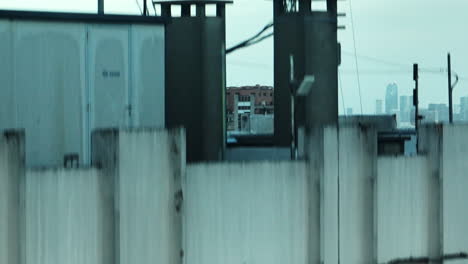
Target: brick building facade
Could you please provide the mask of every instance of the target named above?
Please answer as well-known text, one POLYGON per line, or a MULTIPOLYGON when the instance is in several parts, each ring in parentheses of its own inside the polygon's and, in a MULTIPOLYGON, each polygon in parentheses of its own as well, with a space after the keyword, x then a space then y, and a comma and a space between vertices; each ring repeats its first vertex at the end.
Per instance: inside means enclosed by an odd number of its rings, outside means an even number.
POLYGON ((254 103, 255 114, 273 114, 273 105, 274 101, 273 94, 274 94, 273 87, 269 86, 263 86, 258 85, 254 86, 230 87, 227 88, 226 99, 227 109, 227 113, 234 113, 235 98, 237 94, 238 98, 238 102, 250 102, 253 97, 255 104, 254 103))
POLYGON ((273 87, 256 85, 257 86, 228 87, 226 92, 227 118, 227 124, 228 130, 243 130, 242 120, 250 120, 250 115, 272 115, 274 111, 274 94, 273 87))

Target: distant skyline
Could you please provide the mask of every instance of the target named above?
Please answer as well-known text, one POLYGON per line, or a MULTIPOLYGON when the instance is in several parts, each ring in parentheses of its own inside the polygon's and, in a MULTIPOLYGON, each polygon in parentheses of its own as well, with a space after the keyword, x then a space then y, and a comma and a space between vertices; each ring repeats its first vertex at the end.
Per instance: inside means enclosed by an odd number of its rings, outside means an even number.
MULTIPOLYGON (((424 108, 430 103, 447 103, 447 74, 440 71, 446 69, 446 54, 450 51, 452 55, 452 69, 462 77, 454 93, 454 102, 458 102, 461 96, 468 96, 468 35, 464 34, 467 20, 468 0, 429 1, 425 0, 371 0, 348 0, 339 2, 338 6, 339 12, 344 12, 348 16, 339 19, 339 24, 346 26, 346 30, 340 30, 338 36, 342 46, 342 63, 339 69, 342 86, 339 91, 339 102, 340 114, 344 114, 346 108, 354 108, 354 114, 361 114, 356 72, 352 28, 350 16, 350 2, 352 5, 361 87, 363 114, 373 114, 375 110, 375 100, 384 98, 386 86, 394 81, 399 85, 399 95, 411 95, 414 84, 412 77, 412 64, 417 62, 423 70, 420 74, 420 103, 424 108), (342 101, 341 90, 343 91, 344 102, 342 101)), ((227 86, 256 85, 273 85, 273 42, 271 38, 255 46, 237 51, 227 56, 227 86)), ((272 21, 272 0, 234 0, 234 4, 226 8, 226 47, 234 45, 258 32, 263 26, 272 21)), ((96 0, 0 0, 0 9, 21 9, 78 12, 96 12, 96 0)), ((106 13, 139 14, 139 9, 135 0, 106 0, 106 13)), ((138 0, 141 7, 143 1, 138 0)))
MULTIPOLYGON (((468 96, 468 35, 460 33, 465 31, 466 19, 465 13, 468 8, 468 1, 462 0, 431 1, 421 0, 402 0, 348 0, 338 3, 339 12, 345 12, 348 16, 339 19, 339 25, 346 25, 346 30, 340 30, 338 34, 342 49, 342 63, 340 68, 342 88, 344 97, 344 108, 352 107, 355 114, 360 114, 360 107, 355 62, 351 20, 350 19, 350 3, 352 4, 359 66, 363 109, 364 114, 372 114, 375 110, 375 100, 384 98, 386 86, 394 81, 399 85, 399 95, 411 95, 414 84, 412 77, 412 63, 419 63, 421 69, 429 69, 432 73, 421 71, 420 76, 420 105, 426 108, 429 103, 447 103, 447 74, 439 71, 446 68, 446 54, 450 51, 452 55, 452 69, 463 77, 454 92, 454 102, 459 101, 460 96, 468 96)), ((227 57, 228 74, 227 79, 229 85, 252 84, 259 84, 273 85, 273 42, 271 39, 256 46, 240 51, 227 57)), ((227 45, 232 45, 250 36, 272 19, 271 1, 253 0, 237 0, 227 11, 227 45)), ((339 102, 340 114, 344 114, 343 104, 340 90, 339 102)))

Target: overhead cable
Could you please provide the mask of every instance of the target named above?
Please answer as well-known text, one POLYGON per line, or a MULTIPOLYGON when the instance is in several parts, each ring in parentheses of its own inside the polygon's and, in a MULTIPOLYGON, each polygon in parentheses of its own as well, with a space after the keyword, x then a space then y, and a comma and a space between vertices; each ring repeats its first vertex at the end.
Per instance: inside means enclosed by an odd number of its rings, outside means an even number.
POLYGON ((351 23, 352 29, 353 42, 355 58, 355 63, 357 78, 357 80, 359 95, 360 102, 361 116, 363 113, 362 99, 361 92, 360 76, 359 72, 358 59, 356 54, 357 54, 356 40, 355 31, 355 26, 354 22, 352 9, 351 0, 349 0, 350 14, 351 23))
POLYGON ((226 49, 226 54, 232 53, 233 51, 250 46, 258 43, 274 35, 272 34, 274 33, 270 33, 264 36, 261 35, 273 26, 272 22, 268 24, 262 29, 262 30, 253 36, 246 40, 230 48, 226 49))

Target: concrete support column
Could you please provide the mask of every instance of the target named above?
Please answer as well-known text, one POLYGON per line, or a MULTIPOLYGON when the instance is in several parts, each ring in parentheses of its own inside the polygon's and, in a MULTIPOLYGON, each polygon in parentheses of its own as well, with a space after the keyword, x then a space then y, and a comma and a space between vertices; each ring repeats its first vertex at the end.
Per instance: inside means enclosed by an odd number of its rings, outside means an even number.
POLYGON ((248 124, 248 128, 249 132, 252 132, 252 119, 254 114, 255 116, 255 105, 256 97, 254 93, 253 92, 250 96, 250 112, 248 124))
MULTIPOLYGON (((443 162, 444 158, 443 153, 444 126, 440 125, 431 125, 429 126, 424 126, 419 129, 419 145, 420 153, 425 153, 427 156, 427 165, 431 178, 428 186, 430 195, 428 203, 432 207, 428 209, 431 212, 429 217, 430 221, 430 228, 431 232, 428 232, 427 246, 430 257, 438 257, 444 254, 443 250, 444 244, 443 238, 444 234, 443 212, 443 174, 442 167, 447 166, 443 162)), ((450 254, 454 252, 446 252, 450 254)))
POLYGON ((299 5, 300 11, 297 15, 287 15, 279 12, 282 1, 275 0, 274 10, 275 52, 275 118, 274 122, 275 144, 282 146, 289 146, 291 141, 291 131, 290 72, 290 55, 294 58, 294 74, 297 81, 301 82, 306 74, 315 76, 315 82, 308 96, 297 101, 296 108, 296 125, 305 127, 307 133, 315 129, 319 129, 328 126, 336 126, 338 119, 338 68, 339 62, 337 36, 336 14, 328 12, 310 12, 310 1, 301 0, 299 5))
POLYGON ((256 96, 253 92, 250 96, 250 113, 251 115, 255 114, 255 106, 256 96))
POLYGON ((309 184, 308 188, 310 205, 309 214, 309 228, 308 263, 326 263, 334 264, 338 263, 338 178, 338 167, 336 163, 334 167, 332 163, 338 161, 338 139, 336 127, 326 127, 328 128, 312 131, 315 133, 307 139, 308 147, 314 146, 314 151, 309 151, 308 163, 310 167, 309 184))
MULTIPOLYGON (((468 193, 465 188, 468 184, 468 179, 467 175, 468 167, 467 159, 468 155, 468 142, 466 139, 468 132, 468 126, 464 124, 443 125, 441 133, 441 148, 438 150, 441 156, 440 163, 440 175, 439 182, 440 192, 439 196, 440 214, 440 237, 438 246, 440 247, 441 254, 449 254, 462 252, 466 252, 468 245, 468 238, 466 235, 468 232, 468 227, 466 224, 468 221, 468 211, 466 210, 468 198, 468 193)), ((459 260, 461 263, 467 260, 459 260)), ((433 249, 437 246, 433 244, 433 249)))
POLYGON ((97 0, 98 2, 98 14, 103 15, 104 13, 104 0, 97 0))
POLYGON ((312 12, 311 11, 311 0, 299 0, 299 12, 300 12, 304 14, 312 12))
POLYGON ((339 127, 338 138, 339 150, 338 162, 339 166, 338 176, 339 198, 339 256, 340 262, 346 261, 346 263, 354 264, 367 263, 376 263, 376 201, 375 196, 377 168, 377 130, 371 126, 352 126, 348 127, 339 127))
POLYGON ((217 17, 219 17, 224 18, 225 16, 225 4, 217 4, 216 7, 216 13, 217 17))
POLYGON ((197 17, 205 17, 206 15, 206 11, 205 4, 197 4, 196 7, 196 11, 197 17))
POLYGON ((109 224, 109 231, 114 242, 115 263, 126 264, 139 263, 144 264, 157 263, 178 264, 182 263, 183 252, 182 247, 182 226, 183 196, 181 178, 185 173, 185 132, 181 129, 168 131, 164 130, 131 130, 121 131, 113 130, 96 132, 93 136, 93 165, 101 169, 106 176, 113 178, 113 185, 105 186, 103 191, 111 196, 114 204, 113 217, 114 221, 109 224))
MULTIPOLYGON (((225 30, 224 3, 217 4, 218 16, 214 17, 201 16, 204 10, 199 8, 199 17, 171 17, 171 23, 166 24, 166 73, 165 112, 166 128, 172 128, 184 127, 187 132, 187 162, 214 161, 223 160, 226 141, 226 124, 225 95, 226 89, 225 66, 225 30)), ((201 0, 198 7, 206 2, 201 0)))
POLYGON ((336 16, 337 14, 337 0, 327 0, 327 11, 331 14, 336 16))
POLYGON ((239 94, 235 94, 234 97, 234 108, 233 112, 234 118, 233 116, 234 124, 234 130, 237 131, 239 127, 239 123, 238 108, 239 94))
POLYGON ((24 134, 21 132, 10 132, 0 134, 0 263, 17 264, 21 264, 21 242, 24 229, 22 227, 22 201, 21 196, 22 194, 21 187, 24 180, 24 134))
POLYGON ((171 4, 161 4, 161 16, 164 17, 171 17, 171 4))
POLYGON ((191 15, 191 8, 190 4, 182 4, 181 7, 181 16, 184 17, 190 17, 191 15))

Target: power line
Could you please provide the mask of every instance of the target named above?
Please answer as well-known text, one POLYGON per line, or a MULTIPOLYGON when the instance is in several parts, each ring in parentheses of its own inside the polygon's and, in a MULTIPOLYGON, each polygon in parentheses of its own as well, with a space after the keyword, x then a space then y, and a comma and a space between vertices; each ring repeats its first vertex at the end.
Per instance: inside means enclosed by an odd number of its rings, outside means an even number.
POLYGON ((366 60, 373 61, 378 63, 387 65, 392 66, 404 68, 408 68, 412 66, 412 64, 409 65, 407 64, 397 62, 386 60, 379 58, 366 55, 358 54, 356 52, 342 51, 343 54, 351 56, 356 56, 366 60))
MULTIPOLYGON (((398 73, 412 73, 411 64, 407 64, 383 59, 371 56, 360 54, 355 53, 347 51, 342 51, 342 55, 343 54, 350 56, 356 56, 363 59, 376 62, 385 65, 397 67, 403 69, 400 71, 378 71, 378 72, 374 70, 365 72, 364 74, 375 74, 398 73)), ((430 67, 420 67, 419 71, 422 73, 443 74, 447 73, 447 68, 441 67, 432 66, 430 67)), ((459 80, 468 80, 468 77, 461 76, 459 80)), ((363 71, 360 71, 360 74, 363 74, 363 71)), ((457 75, 454 72, 453 75, 457 75)))
POLYGON ((139 0, 135 0, 135 2, 141 14, 143 14, 143 12, 138 1, 139 0))
MULTIPOLYGON (((360 75, 376 75, 395 74, 408 74, 413 72, 409 70, 377 70, 373 69, 363 70, 361 68, 360 73, 360 75)), ((442 75, 444 72, 421 71, 420 71, 420 73, 424 73, 438 75, 442 75)), ((345 74, 355 74, 355 70, 350 69, 342 71, 345 74)))
POLYGON ((359 94, 360 104, 361 112, 361 116, 363 113, 362 98, 361 94, 361 90, 360 79, 358 63, 357 52, 356 42, 355 31, 355 27, 354 22, 352 9, 351 0, 349 0, 350 14, 351 24, 352 28, 353 42, 355 57, 355 63, 356 67, 357 79, 359 94))
POLYGON ((340 69, 338 67, 338 72, 339 84, 342 100, 343 107, 343 111, 346 116, 346 108, 345 104, 343 91, 342 84, 340 69))
POLYGON ((226 49, 226 54, 232 53, 233 52, 239 49, 247 47, 258 43, 274 35, 272 34, 274 33, 270 33, 264 36, 261 35, 270 28, 274 26, 272 21, 271 23, 267 24, 262 30, 253 36, 246 40, 230 48, 226 49))

